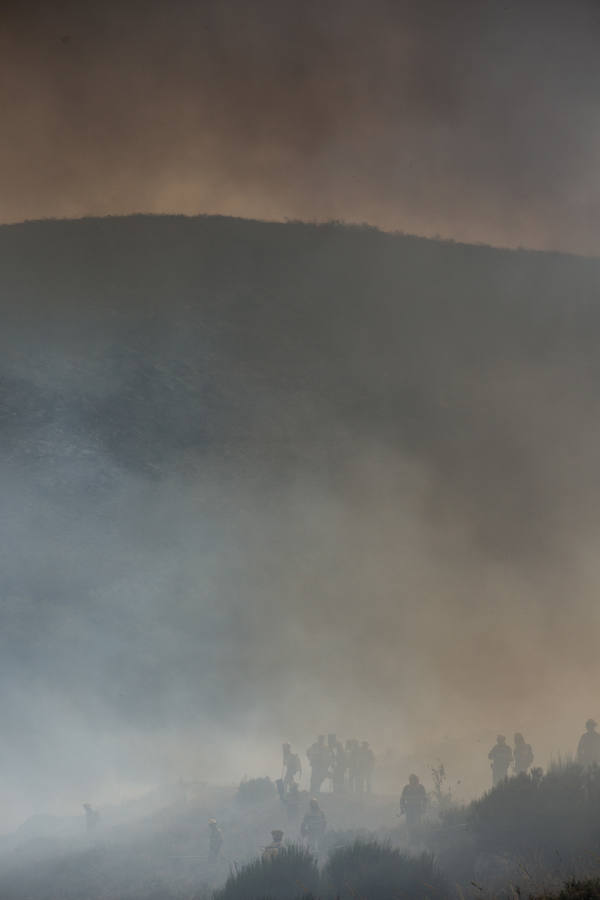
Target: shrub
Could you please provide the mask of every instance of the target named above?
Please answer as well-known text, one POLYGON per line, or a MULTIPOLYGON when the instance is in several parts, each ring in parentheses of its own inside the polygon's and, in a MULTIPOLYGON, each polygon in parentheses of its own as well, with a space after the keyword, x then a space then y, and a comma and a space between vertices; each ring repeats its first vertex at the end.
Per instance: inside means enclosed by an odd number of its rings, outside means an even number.
POLYGON ((431 854, 426 853, 412 857, 386 843, 358 839, 353 844, 334 850, 324 868, 322 875, 322 888, 327 896, 343 899, 361 897, 370 900, 390 900, 400 896, 424 898, 443 898, 449 895, 448 886, 437 870, 431 854))
POLYGON ((319 874, 316 860, 310 852, 303 847, 294 845, 283 848, 275 858, 264 860, 260 858, 244 866, 236 873, 232 873, 221 890, 215 891, 214 900, 262 900, 267 897, 271 900, 296 900, 316 893, 318 888, 319 874))
POLYGON ((467 821, 482 850, 515 855, 535 853, 544 857, 547 863, 558 856, 565 860, 582 857, 594 850, 596 836, 600 831, 600 771, 597 767, 587 770, 574 763, 555 766, 545 775, 539 770, 504 781, 470 806, 467 812, 467 821))
POLYGON ((573 880, 565 884, 558 894, 550 894, 540 895, 530 898, 530 900, 600 900, 600 879, 593 879, 581 881, 573 880))
POLYGON ((267 777, 262 778, 244 779, 240 784, 235 799, 240 805, 247 806, 262 803, 271 799, 275 796, 276 792, 275 784, 267 777))

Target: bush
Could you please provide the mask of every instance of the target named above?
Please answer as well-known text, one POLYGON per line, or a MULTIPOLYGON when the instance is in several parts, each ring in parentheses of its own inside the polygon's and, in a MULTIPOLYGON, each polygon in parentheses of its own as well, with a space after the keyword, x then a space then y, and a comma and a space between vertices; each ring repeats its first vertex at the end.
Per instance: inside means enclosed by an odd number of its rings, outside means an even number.
POLYGON ((578 881, 574 880, 566 883, 558 894, 550 894, 540 895, 530 898, 530 900, 600 900, 600 879, 592 879, 590 880, 578 881))
POLYGON ((358 839, 351 845, 337 849, 331 855, 322 872, 322 889, 327 896, 338 898, 366 898, 370 900, 390 900, 400 896, 420 898, 441 898, 449 896, 448 886, 437 870, 431 854, 425 853, 415 857, 409 856, 388 844, 375 841, 358 839))
POLYGON ((262 778, 244 779, 240 784, 235 799, 240 805, 249 806, 265 802, 273 798, 276 794, 276 788, 274 783, 267 777, 262 778))
POLYGON ((481 850, 499 853, 508 853, 514 856, 534 854, 544 857, 547 864, 559 857, 566 861, 594 854, 596 837, 600 832, 600 770, 596 767, 586 770, 574 762, 553 767, 545 776, 540 770, 535 770, 529 775, 520 775, 503 782, 469 807, 467 813, 468 826, 476 836, 481 850))
POLYGON ((223 888, 215 892, 214 900, 274 900, 296 900, 316 893, 318 888, 319 874, 316 860, 310 852, 301 846, 291 846, 283 848, 275 858, 264 860, 260 858, 242 867, 239 872, 231 874, 223 888))

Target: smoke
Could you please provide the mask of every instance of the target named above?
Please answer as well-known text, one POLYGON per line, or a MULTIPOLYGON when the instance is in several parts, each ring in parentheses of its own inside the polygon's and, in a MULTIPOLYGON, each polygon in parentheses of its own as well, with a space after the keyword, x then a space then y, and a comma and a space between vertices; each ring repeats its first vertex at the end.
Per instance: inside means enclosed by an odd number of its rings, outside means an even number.
POLYGON ((505 252, 385 236, 372 231, 206 220, 131 218, 7 227, 0 236, 5 318, 2 334, 2 698, 8 823, 31 809, 69 809, 180 776, 227 781, 279 771, 279 742, 288 738, 302 752, 317 732, 369 738, 380 758, 390 747, 400 758, 394 789, 410 764, 423 775, 438 755, 471 792, 488 784, 487 744, 497 732, 523 731, 543 765, 552 753, 572 749, 585 719, 596 712, 597 455, 596 263, 567 257, 505 252))
POLYGON ((133 212, 212 212, 261 218, 366 221, 387 229, 514 246, 521 245, 597 253, 599 227, 598 198, 594 183, 599 136, 597 106, 599 13, 591 0, 552 2, 388 2, 307 2, 222 0, 130 3, 49 2, 4 3, 0 82, 5 140, 0 148, 3 220, 133 212))

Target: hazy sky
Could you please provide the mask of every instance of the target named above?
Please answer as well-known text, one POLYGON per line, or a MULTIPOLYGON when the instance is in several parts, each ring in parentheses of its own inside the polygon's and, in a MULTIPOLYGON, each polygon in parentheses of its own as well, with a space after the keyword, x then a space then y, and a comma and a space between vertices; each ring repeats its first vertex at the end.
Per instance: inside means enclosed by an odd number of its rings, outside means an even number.
POLYGON ((594 0, 326 0, 134 0, 22 2, 3 2, 0 23, 0 105, 3 111, 0 150, 0 220, 9 222, 26 218, 149 211, 214 212, 262 218, 344 219, 429 235, 438 233, 464 240, 563 249, 596 254, 600 235, 599 154, 600 8, 594 0))

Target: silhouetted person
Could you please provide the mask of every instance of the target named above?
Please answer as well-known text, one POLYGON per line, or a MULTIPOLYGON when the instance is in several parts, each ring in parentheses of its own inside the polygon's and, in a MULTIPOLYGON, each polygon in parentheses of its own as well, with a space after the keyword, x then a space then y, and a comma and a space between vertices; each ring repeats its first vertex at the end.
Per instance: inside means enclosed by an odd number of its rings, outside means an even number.
POLYGON ((282 745, 283 757, 283 765, 284 769, 283 784, 285 790, 289 790, 290 786, 296 781, 296 777, 301 778, 302 773, 302 769, 299 755, 292 752, 289 742, 282 745))
POLYGON ((346 757, 346 788, 350 794, 354 794, 354 775, 355 777, 353 762, 353 749, 354 749, 352 740, 349 737, 344 748, 344 753, 346 757))
POLYGON ((86 831, 89 833, 93 833, 98 827, 100 819, 100 815, 98 811, 93 809, 89 803, 84 803, 83 806, 85 812, 86 826, 86 831))
POLYGON ((405 814, 406 818, 407 827, 411 830, 420 825, 427 805, 427 796, 424 786, 421 784, 417 775, 411 774, 409 777, 409 782, 403 789, 400 801, 400 807, 401 813, 405 814))
POLYGON ((301 834, 306 840, 311 850, 318 854, 321 841, 326 831, 326 817, 315 797, 310 800, 309 810, 304 816, 301 827, 301 834))
POLYGON ((359 781, 361 791, 365 789, 367 793, 371 793, 372 787, 372 781, 375 765, 375 756, 367 741, 363 741, 360 746, 358 753, 359 781))
POLYGON ((346 758, 346 764, 348 775, 348 789, 350 793, 356 792, 357 788, 359 761, 359 742, 355 739, 348 739, 346 742, 345 752, 346 758))
POLYGON ((526 743, 521 733, 515 733, 514 738, 514 769, 516 774, 526 774, 534 759, 534 756, 531 745, 526 743))
POLYGON ((208 824, 209 826, 209 861, 214 862, 219 858, 223 842, 223 834, 215 819, 210 819, 208 824))
POLYGON ((274 860, 279 854, 283 848, 283 831, 277 829, 272 831, 271 830, 272 843, 263 849, 262 860, 274 860))
POLYGON ((581 737, 578 744, 577 753, 577 761, 582 765, 587 767, 600 764, 600 735, 596 731, 597 724, 593 719, 589 719, 586 723, 586 731, 581 737))
POLYGON ((325 739, 324 735, 319 735, 317 742, 312 745, 307 751, 307 755, 311 768, 311 773, 310 790, 311 794, 319 793, 323 782, 328 775, 331 761, 331 755, 328 747, 325 743, 325 739))
POLYGON ((506 737, 498 734, 496 743, 487 756, 491 760, 492 776, 492 783, 494 787, 507 778, 509 766, 513 761, 513 754, 511 749, 506 743, 506 737))
POLYGON ((335 745, 332 752, 332 783, 334 793, 340 793, 344 792, 345 786, 345 777, 347 769, 347 756, 343 745, 340 741, 336 741, 335 745))

